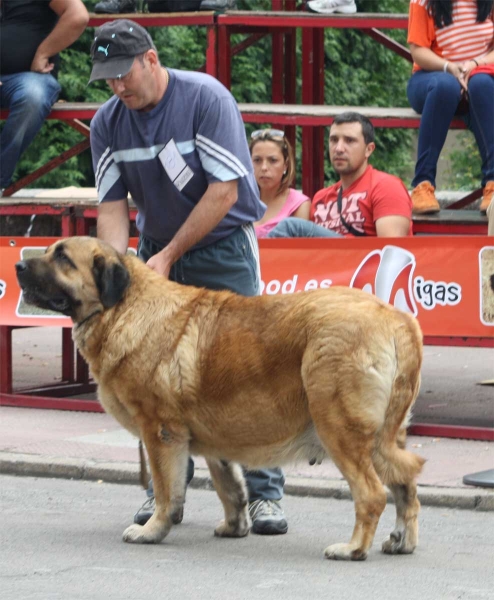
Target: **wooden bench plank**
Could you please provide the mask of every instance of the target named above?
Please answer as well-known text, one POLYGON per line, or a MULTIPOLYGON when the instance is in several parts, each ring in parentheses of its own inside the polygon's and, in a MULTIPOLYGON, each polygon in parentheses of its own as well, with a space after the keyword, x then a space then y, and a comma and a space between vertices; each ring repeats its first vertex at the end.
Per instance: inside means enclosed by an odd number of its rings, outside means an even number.
POLYGON ((408 29, 408 14, 370 13, 356 13, 351 15, 339 14, 327 15, 297 11, 227 11, 217 16, 217 25, 227 25, 271 27, 285 28, 289 27, 316 28, 343 28, 362 29, 375 28, 398 29, 408 29))
POLYGON ((436 234, 449 235, 487 235, 487 217, 476 210, 442 209, 439 213, 424 215, 413 215, 413 228, 414 234, 427 234, 432 235, 436 234))
MULTIPOLYGON (((239 108, 245 122, 254 123, 275 123, 281 125, 295 125, 330 126, 334 117, 348 111, 358 112, 369 118, 376 127, 393 128, 418 128, 420 123, 420 115, 410 108, 404 107, 351 106, 321 105, 278 104, 238 103, 239 108)), ((48 118, 61 120, 84 119, 91 119, 103 103, 77 102, 56 102, 48 118)), ((457 118, 451 123, 451 128, 464 129, 465 125, 462 119, 457 118)), ((8 113, 4 109, 0 113, 0 119, 5 119, 8 113)))
POLYGON ((130 19, 144 27, 167 26, 196 26, 198 25, 211 26, 215 24, 215 11, 192 11, 194 12, 168 13, 130 13, 108 14, 102 14, 90 13, 90 17, 88 27, 98 27, 106 22, 121 19, 130 19))

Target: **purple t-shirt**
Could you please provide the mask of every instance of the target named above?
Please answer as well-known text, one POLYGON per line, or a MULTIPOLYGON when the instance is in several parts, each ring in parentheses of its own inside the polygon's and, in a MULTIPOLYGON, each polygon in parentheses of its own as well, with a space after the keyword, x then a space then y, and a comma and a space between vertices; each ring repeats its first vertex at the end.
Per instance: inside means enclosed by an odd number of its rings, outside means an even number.
POLYGON ((194 248, 204 247, 229 235, 241 225, 259 220, 265 211, 265 205, 260 201, 258 188, 254 175, 243 122, 236 103, 230 92, 213 77, 200 73, 169 69, 169 83, 162 100, 149 112, 129 110, 115 95, 100 108, 91 122, 91 148, 97 189, 100 202, 126 199, 129 192, 138 208, 137 226, 140 232, 162 246, 169 243, 206 191, 210 183, 238 179, 238 200, 217 227, 200 241, 194 248))

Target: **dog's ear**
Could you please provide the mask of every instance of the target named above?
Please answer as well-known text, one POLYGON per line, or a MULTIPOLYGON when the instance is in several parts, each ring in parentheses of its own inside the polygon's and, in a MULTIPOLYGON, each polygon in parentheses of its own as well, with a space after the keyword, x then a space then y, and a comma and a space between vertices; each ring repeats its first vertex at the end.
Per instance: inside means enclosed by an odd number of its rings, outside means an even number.
POLYGON ((119 261, 107 261, 103 255, 100 254, 95 256, 92 270, 96 285, 100 294, 100 300, 105 308, 111 308, 121 300, 130 282, 130 278, 127 268, 119 261))

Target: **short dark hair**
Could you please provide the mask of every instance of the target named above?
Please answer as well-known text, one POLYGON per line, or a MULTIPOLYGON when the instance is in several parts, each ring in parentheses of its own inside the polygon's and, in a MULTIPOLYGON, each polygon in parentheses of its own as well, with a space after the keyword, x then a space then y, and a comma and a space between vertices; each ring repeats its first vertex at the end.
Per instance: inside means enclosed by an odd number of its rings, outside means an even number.
POLYGON ((352 123, 357 122, 361 124, 363 136, 366 144, 374 142, 375 138, 374 128, 370 120, 366 117, 359 113, 355 112, 348 111, 336 116, 333 121, 333 124, 338 125, 346 123, 352 123))

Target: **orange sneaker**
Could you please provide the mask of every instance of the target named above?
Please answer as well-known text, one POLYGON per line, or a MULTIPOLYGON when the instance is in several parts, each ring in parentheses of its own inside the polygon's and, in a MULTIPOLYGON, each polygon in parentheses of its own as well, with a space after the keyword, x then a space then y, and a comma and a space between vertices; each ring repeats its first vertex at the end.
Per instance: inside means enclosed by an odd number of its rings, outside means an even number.
POLYGON ((485 214, 490 204, 494 197, 494 181, 489 181, 484 188, 483 191, 482 201, 480 205, 479 209, 482 214, 485 214))
POLYGON ((418 214, 425 214, 440 212, 440 206, 435 196, 435 188, 429 181, 423 181, 412 190, 411 197, 413 209, 413 213, 418 214))

